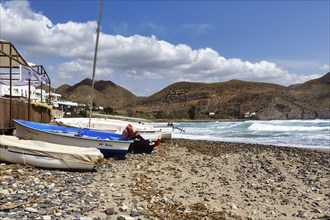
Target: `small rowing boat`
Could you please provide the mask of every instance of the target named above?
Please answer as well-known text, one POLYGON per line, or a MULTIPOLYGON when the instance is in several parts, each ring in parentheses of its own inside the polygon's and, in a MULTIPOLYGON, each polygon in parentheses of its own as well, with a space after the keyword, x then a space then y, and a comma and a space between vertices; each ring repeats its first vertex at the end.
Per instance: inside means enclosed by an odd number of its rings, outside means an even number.
POLYGON ((102 161, 104 158, 103 154, 96 148, 86 148, 56 144, 33 140, 24 140, 14 136, 0 135, 0 161, 12 163, 26 164, 37 167, 53 169, 76 170, 93 170, 96 164, 102 161))

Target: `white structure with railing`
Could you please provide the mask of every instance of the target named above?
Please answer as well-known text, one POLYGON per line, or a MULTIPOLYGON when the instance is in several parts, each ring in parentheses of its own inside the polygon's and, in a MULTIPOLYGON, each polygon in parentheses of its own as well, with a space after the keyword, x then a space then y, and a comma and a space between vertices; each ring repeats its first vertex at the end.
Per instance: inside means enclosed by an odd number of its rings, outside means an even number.
MULTIPOLYGON (((17 98, 24 99, 28 99, 29 86, 27 85, 23 85, 25 86, 12 86, 11 96, 17 98)), ((0 97, 10 97, 10 86, 8 85, 0 84, 0 97)), ((38 99, 37 95, 36 94, 36 90, 34 86, 32 86, 30 87, 31 97, 30 95, 31 101, 37 101, 38 99)))
MULTIPOLYGON (((0 67, 0 97, 13 97, 18 99, 27 100, 29 99, 29 87, 30 89, 30 101, 33 102, 47 103, 50 102, 54 108, 65 109, 70 109, 80 107, 84 107, 84 105, 80 105, 76 102, 66 101, 61 99, 61 95, 56 93, 48 92, 42 89, 36 89, 35 85, 45 82, 49 82, 48 78, 44 76, 41 76, 31 68, 21 65, 20 68, 15 69, 15 72, 11 72, 12 78, 12 84, 10 87, 10 73, 4 71, 0 67)), ((34 63, 29 65, 34 66, 34 63)))

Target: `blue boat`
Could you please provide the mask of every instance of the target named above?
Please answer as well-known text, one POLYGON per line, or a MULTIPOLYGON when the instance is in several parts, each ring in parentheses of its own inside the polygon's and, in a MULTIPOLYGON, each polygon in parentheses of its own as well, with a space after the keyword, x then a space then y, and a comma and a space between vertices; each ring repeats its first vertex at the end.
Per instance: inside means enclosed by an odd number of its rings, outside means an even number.
POLYGON ((131 144, 135 141, 131 140, 121 140, 121 134, 100 131, 96 130, 92 130, 87 128, 76 128, 60 126, 17 119, 14 119, 16 130, 16 136, 20 138, 27 139, 38 140, 46 142, 54 143, 58 144, 74 146, 96 148, 100 150, 105 157, 125 157, 131 144))

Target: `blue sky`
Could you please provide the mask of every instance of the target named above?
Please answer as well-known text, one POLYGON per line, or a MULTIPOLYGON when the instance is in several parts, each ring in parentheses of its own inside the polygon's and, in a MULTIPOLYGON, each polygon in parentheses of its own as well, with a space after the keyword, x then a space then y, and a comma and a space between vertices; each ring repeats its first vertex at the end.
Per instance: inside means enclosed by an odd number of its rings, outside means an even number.
MULTIPOLYGON (((110 80, 140 96, 147 96, 159 91, 172 83, 180 81, 205 82, 221 82, 233 79, 274 83, 286 86, 320 77, 329 71, 329 28, 329 1, 185 1, 115 1, 105 0, 102 19, 102 32, 100 37, 99 52, 96 75, 96 80, 110 80)), ((57 87, 65 83, 72 85, 88 77, 92 78, 92 64, 95 42, 95 35, 100 5, 99 0, 47 1, 35 0, 29 1, 20 0, 16 1, 1 1, 0 10, 0 39, 11 41, 27 61, 43 65, 51 78, 53 87, 57 87)))

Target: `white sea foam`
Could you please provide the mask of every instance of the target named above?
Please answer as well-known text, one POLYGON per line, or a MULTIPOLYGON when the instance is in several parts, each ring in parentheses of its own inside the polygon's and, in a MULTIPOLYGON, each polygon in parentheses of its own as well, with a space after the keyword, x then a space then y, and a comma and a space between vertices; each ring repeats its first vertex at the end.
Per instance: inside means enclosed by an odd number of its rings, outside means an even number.
POLYGON ((174 125, 182 128, 187 132, 181 132, 177 130, 174 133, 174 138, 196 139, 203 140, 226 141, 230 142, 253 143, 271 145, 286 146, 319 149, 325 150, 330 152, 330 120, 276 120, 272 121, 255 121, 233 122, 216 122, 194 123, 178 123, 174 125))
POLYGON ((316 131, 325 130, 329 130, 329 128, 325 127, 307 126, 309 127, 301 126, 291 126, 285 125, 267 124, 258 123, 254 123, 247 129, 255 131, 284 131, 288 132, 293 131, 316 131))

